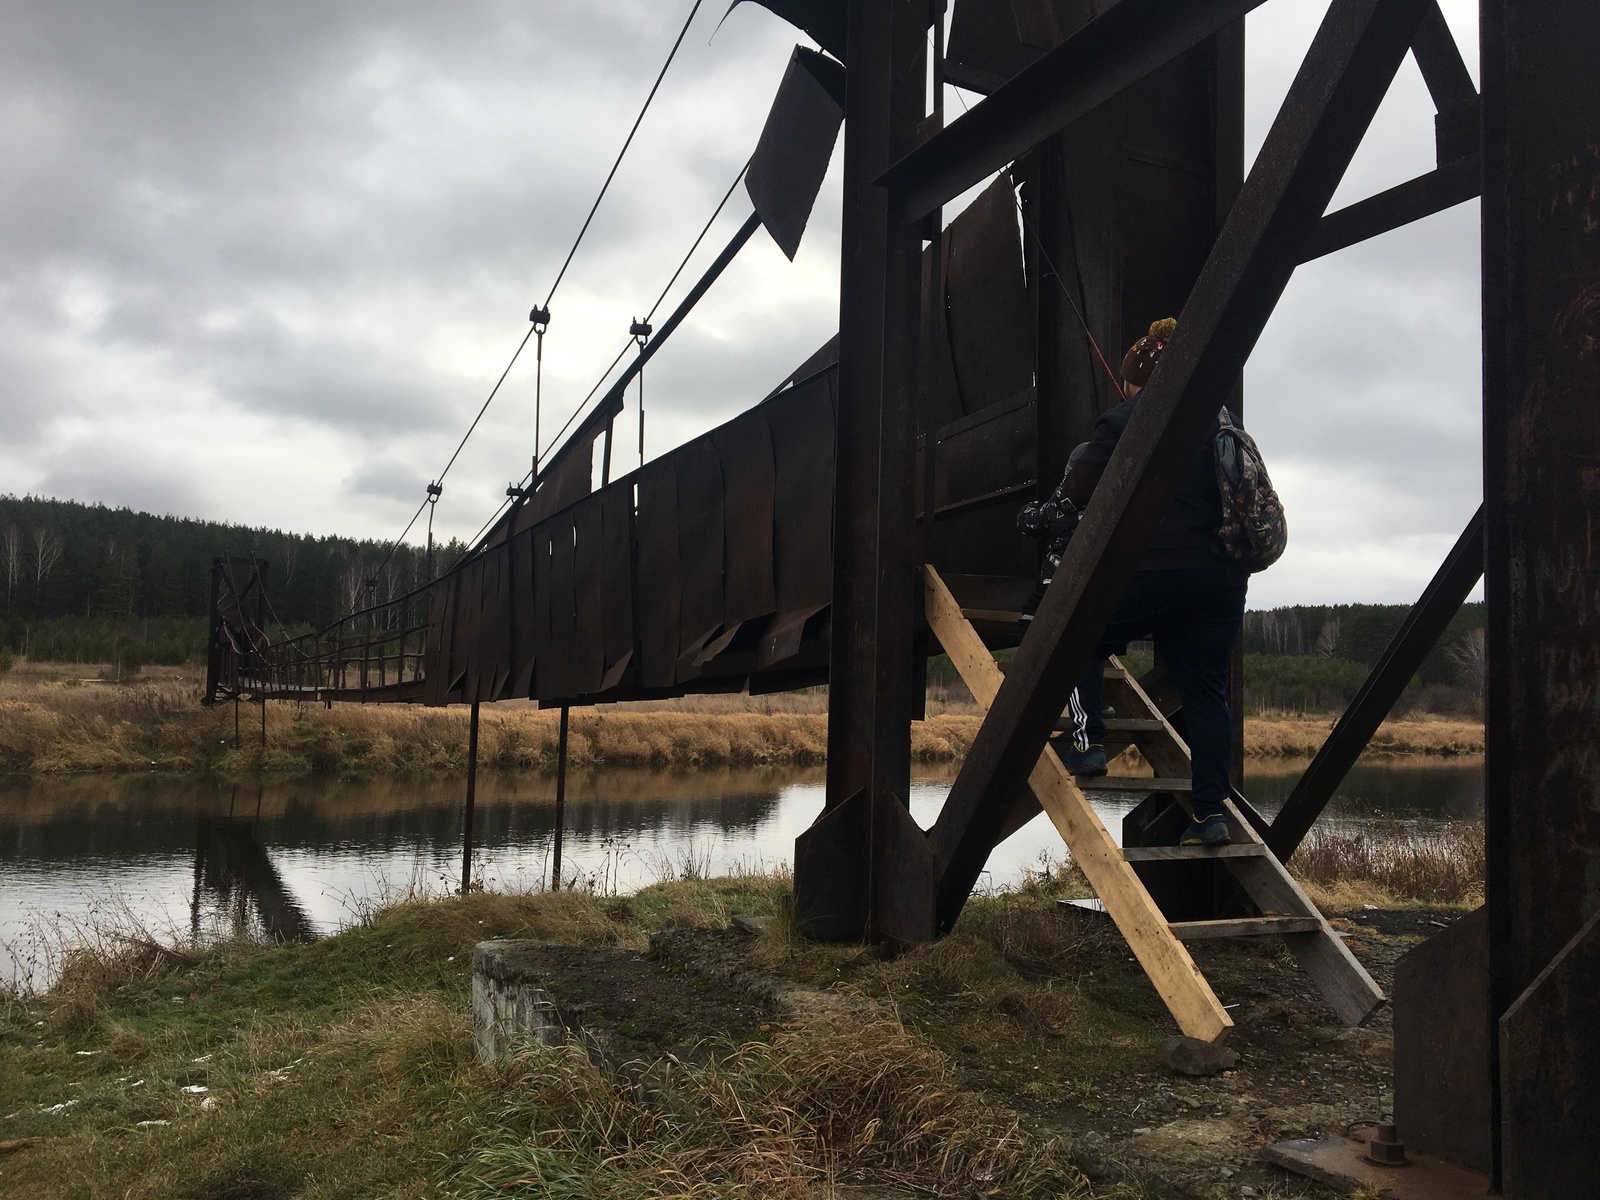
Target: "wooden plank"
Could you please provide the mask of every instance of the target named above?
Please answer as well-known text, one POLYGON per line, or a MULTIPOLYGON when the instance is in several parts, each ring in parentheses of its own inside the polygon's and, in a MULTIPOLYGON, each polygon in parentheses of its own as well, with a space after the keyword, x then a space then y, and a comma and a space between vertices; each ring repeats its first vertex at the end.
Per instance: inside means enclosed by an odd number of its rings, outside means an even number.
POLYGON ((1091 791, 1126 791, 1148 793, 1160 791, 1185 793, 1190 791, 1192 786, 1191 780, 1187 778, 1165 777, 1143 777, 1109 776, 1094 777, 1088 785, 1091 791))
POLYGON ((1138 713, 1158 723, 1159 727, 1140 743, 1141 752, 1157 773, 1172 776, 1187 776, 1190 772, 1190 751, 1186 743, 1131 673, 1122 668, 1120 661, 1113 656, 1108 659, 1107 680, 1109 698, 1119 713, 1138 713), (1112 670, 1119 671, 1117 675, 1110 674, 1112 670))
MULTIPOLYGON (((1055 753, 1047 748, 1030 774, 1028 783, 1128 944, 1185 1035, 1215 1042, 1225 1037, 1234 1024, 1186 950, 1168 929, 1166 920, 1055 753)), ((1001 686, 1002 674, 933 567, 925 567, 926 619, 980 706, 986 709, 1001 686)))
POLYGON ((980 621, 997 624, 1016 624, 1023 614, 1016 612, 982 609, 962 609, 961 614, 969 621, 976 622, 980 621))
POLYGON ((1297 917, 1267 916, 1235 919, 1175 922, 1170 925, 1173 935, 1182 940, 1218 939, 1314 932, 1320 928, 1320 919, 1313 917, 1297 917))
MULTIPOLYGON (((1317 917, 1320 927, 1317 931, 1285 935, 1286 944, 1342 1021, 1354 1027, 1363 1024, 1387 1002, 1384 993, 1277 859, 1269 857, 1230 859, 1228 868, 1260 910, 1317 917)), ((1248 827, 1230 800, 1227 805, 1237 825, 1248 827)))
MULTIPOLYGON (((1380 989, 1277 859, 1272 858, 1255 828, 1231 798, 1225 803, 1234 845, 1208 853, 1226 859, 1229 869, 1262 912, 1286 913, 1310 923, 1306 928, 1282 931, 1291 951, 1341 1019, 1355 1026, 1364 1023, 1386 1001, 1380 989)), ((1107 678, 1119 711, 1146 712, 1162 726, 1160 731, 1140 740, 1140 750, 1160 770, 1188 770, 1189 748, 1139 684, 1114 658, 1108 660, 1107 678)), ((1092 789, 1174 791, 1182 798, 1190 786, 1188 781, 1158 780, 1109 777, 1092 781, 1092 789)), ((1157 858, 1203 848, 1152 847, 1126 850, 1127 861, 1138 861, 1136 855, 1157 858)))
POLYGON ((1131 862, 1154 861, 1190 861, 1202 859, 1260 857, 1268 852, 1260 844, 1244 843, 1213 847, 1199 846, 1145 846, 1125 847, 1123 852, 1125 860, 1131 862))

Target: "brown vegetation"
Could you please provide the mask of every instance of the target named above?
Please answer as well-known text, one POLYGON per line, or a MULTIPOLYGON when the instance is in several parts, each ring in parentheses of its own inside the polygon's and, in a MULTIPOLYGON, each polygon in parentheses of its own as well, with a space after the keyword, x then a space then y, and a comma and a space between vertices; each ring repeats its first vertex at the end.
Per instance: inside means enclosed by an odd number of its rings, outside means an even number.
MULTIPOLYGON (((201 707, 196 679, 176 669, 156 669, 123 686, 101 682, 91 668, 24 664, 0 680, 0 773, 35 774, 152 770, 305 771, 350 775, 464 770, 468 725, 466 709, 276 703, 267 705, 265 748, 260 745, 261 713, 254 705, 201 707)), ((826 695, 815 689, 776 696, 712 696, 574 709, 569 750, 573 766, 685 768, 818 765, 826 757, 826 695)), ((557 747, 557 714, 521 701, 483 709, 479 762, 490 769, 552 769, 557 747)), ((1372 752, 1396 755, 1456 755, 1482 753, 1482 725, 1434 718, 1386 722, 1373 741, 1372 752)), ((959 696, 931 695, 927 719, 913 726, 912 757, 922 763, 958 763, 972 743, 981 719, 959 696)), ((1328 718, 1281 717, 1246 720, 1246 752, 1258 756, 1305 757, 1315 753, 1332 724, 1328 718)))
POLYGON ((608 1076, 577 1046, 532 1050, 521 1062, 508 1101, 471 1156, 456 1186, 462 1200, 499 1196, 523 1186, 551 1196, 655 1197, 664 1196, 805 1198, 840 1178, 887 1177, 933 1195, 964 1195, 1001 1187, 1009 1194, 1084 1195, 1088 1185, 1056 1141, 1036 1138, 956 1083, 947 1057, 892 1017, 859 1020, 834 1013, 804 1017, 775 1032, 770 1041, 749 1041, 699 1063, 666 1058, 633 1078, 608 1076))
MULTIPOLYGON (((1483 754, 1484 750, 1484 733, 1482 722, 1435 718, 1409 718, 1384 722, 1372 739, 1367 750, 1367 755, 1430 756, 1448 757, 1483 754)), ((1309 758, 1319 751, 1336 719, 1298 716, 1277 716, 1245 719, 1245 746, 1247 754, 1262 757, 1309 758)))
POLYGON ((1455 823, 1436 829, 1423 829, 1391 821, 1374 820, 1357 832, 1322 826, 1315 828, 1289 863, 1292 870, 1322 908, 1348 908, 1362 904, 1382 906, 1418 904, 1475 906, 1482 902, 1485 878, 1484 827, 1478 823, 1455 823))

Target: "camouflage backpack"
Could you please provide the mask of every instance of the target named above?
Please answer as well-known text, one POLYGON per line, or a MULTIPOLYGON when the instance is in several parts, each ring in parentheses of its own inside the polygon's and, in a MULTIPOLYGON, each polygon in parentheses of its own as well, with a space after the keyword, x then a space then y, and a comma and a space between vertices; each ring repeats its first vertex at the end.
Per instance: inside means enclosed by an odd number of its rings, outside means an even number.
POLYGON ((1282 503, 1272 485, 1257 445, 1247 432, 1237 426, 1225 406, 1218 414, 1218 427, 1214 437, 1216 476, 1221 497, 1222 521, 1216 535, 1224 553, 1252 574, 1268 568, 1280 558, 1287 545, 1287 529, 1282 503))

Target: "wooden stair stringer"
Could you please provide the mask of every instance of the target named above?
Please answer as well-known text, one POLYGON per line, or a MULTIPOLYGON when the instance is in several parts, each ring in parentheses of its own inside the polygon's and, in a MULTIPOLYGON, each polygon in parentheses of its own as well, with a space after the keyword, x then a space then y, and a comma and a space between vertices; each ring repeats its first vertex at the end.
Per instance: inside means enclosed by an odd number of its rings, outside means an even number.
MULTIPOLYGON (((1172 932, 1167 921, 1054 751, 1047 746, 1030 775, 1028 784, 1184 1034, 1212 1042, 1221 1041, 1234 1024, 1183 944, 1172 932)), ((926 620, 982 710, 987 713, 1003 681, 1003 672, 933 567, 925 565, 926 620)))
MULTIPOLYGON (((1279 860, 1271 855, 1255 828, 1231 798, 1224 801, 1235 845, 1260 846, 1261 854, 1228 857, 1224 864, 1262 914, 1289 919, 1315 919, 1315 928, 1281 931, 1284 942, 1342 1022, 1352 1026, 1362 1025, 1387 1002, 1384 993, 1279 860)), ((1107 675, 1107 689, 1122 716, 1146 715, 1161 722, 1160 732, 1137 745, 1159 774, 1190 773, 1190 749, 1131 674, 1113 657, 1107 675)), ((1187 807, 1189 794, 1178 789, 1169 789, 1187 807)))

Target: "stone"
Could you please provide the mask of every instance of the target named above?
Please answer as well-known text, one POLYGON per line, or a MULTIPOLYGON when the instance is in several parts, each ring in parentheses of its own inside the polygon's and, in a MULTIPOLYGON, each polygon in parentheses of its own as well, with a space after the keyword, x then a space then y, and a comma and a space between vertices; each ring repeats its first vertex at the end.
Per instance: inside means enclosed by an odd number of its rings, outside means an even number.
POLYGON ((1156 1053, 1158 1061, 1171 1070, 1188 1076, 1208 1076, 1237 1067, 1240 1055, 1231 1049, 1188 1036, 1174 1036, 1163 1041, 1158 1047, 1156 1053))
POLYGON ((524 940, 498 940, 479 943, 473 953, 472 1011, 475 1051, 480 1062, 489 1062, 508 1055, 516 1048, 531 1043, 552 1047, 564 1041, 567 1033, 552 999, 540 985, 541 968, 537 943, 524 940))
POLYGON ((770 926, 774 918, 770 916, 734 915, 730 921, 732 927, 751 935, 759 935, 770 926))

